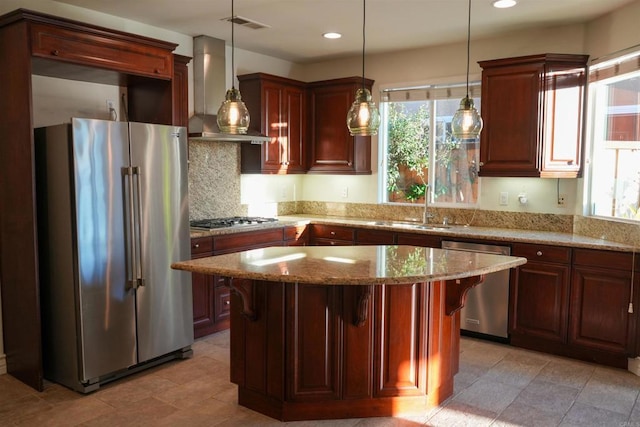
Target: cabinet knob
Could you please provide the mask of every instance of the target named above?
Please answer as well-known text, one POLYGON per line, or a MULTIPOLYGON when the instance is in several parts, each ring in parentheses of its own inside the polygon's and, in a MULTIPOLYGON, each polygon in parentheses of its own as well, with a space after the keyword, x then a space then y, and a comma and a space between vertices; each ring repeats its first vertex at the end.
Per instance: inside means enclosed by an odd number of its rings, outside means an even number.
POLYGON ((194 248, 199 248, 200 246, 197 242, 195 245, 194 243, 194 248))
POLYGON ((230 300, 225 300, 224 303, 226 305, 230 305, 230 300))
POLYGON ((154 69, 154 73, 157 74, 161 73, 160 72, 159 69, 155 68, 157 69, 154 69))
POLYGON ((336 233, 333 231, 332 231, 329 233, 333 236, 335 236, 336 233))
POLYGON ((52 50, 51 53, 54 56, 59 56, 59 51, 57 50, 52 50))
POLYGON ((542 256, 543 254, 543 252, 541 251, 537 251, 536 254, 538 256, 542 256))

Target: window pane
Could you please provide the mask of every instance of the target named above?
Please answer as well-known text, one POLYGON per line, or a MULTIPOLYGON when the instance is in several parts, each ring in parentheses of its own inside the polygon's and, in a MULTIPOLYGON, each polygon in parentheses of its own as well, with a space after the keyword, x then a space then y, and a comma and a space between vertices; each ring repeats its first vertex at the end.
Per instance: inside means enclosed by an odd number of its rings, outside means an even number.
POLYGON ((593 151, 591 189, 592 214, 596 215, 640 220, 639 208, 640 204, 640 72, 635 72, 603 81, 592 83, 589 87, 593 94, 591 107, 593 120, 593 151))
POLYGON ((390 102, 385 110, 387 123, 386 189, 387 201, 403 203, 424 201, 425 185, 428 181, 428 172, 430 129, 430 104, 425 102, 418 101, 414 102, 390 102))
MULTIPOLYGON (((434 203, 476 204, 478 195, 478 175, 479 139, 461 141, 451 136, 451 118, 459 107, 460 100, 447 99, 436 101, 435 128, 435 167, 433 193, 434 203)), ((480 105, 480 98, 473 99, 475 105, 480 105)))

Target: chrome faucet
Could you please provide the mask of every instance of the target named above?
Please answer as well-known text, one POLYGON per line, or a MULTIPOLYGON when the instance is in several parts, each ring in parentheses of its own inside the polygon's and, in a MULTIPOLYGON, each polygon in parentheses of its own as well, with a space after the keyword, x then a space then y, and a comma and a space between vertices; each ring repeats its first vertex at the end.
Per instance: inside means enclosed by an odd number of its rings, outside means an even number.
POLYGON ((429 224, 429 219, 434 217, 434 215, 428 211, 429 205, 429 186, 427 183, 425 186, 425 192, 424 196, 425 200, 424 205, 423 220, 423 224, 429 224))

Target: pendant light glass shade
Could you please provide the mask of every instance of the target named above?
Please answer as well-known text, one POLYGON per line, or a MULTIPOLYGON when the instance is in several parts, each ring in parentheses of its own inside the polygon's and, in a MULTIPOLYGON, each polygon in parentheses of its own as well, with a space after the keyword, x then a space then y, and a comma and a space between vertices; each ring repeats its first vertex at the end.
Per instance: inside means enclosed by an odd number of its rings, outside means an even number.
MULTIPOLYGON (((225 99, 219 109, 217 115, 217 122, 218 126, 222 132, 232 134, 246 134, 250 123, 250 116, 245 104, 242 100, 240 92, 232 82, 232 88, 226 91, 225 99)), ((232 81, 235 81, 235 67, 234 56, 235 52, 234 37, 234 21, 235 17, 234 10, 234 1, 231 0, 231 14, 232 35, 231 39, 232 49, 232 81)))
POLYGON ((461 100, 459 108, 454 115, 451 122, 452 134, 459 139, 474 139, 479 136, 483 126, 483 122, 481 116, 474 106, 473 100, 467 96, 461 100))
POLYGON ((372 100, 371 92, 365 88, 365 40, 366 6, 366 0, 363 0, 363 26, 362 30, 363 34, 362 57, 362 87, 356 91, 355 99, 348 113, 346 122, 351 136, 368 136, 377 134, 380 122, 380 114, 375 104, 372 100))
POLYGON ((217 116, 217 122, 220 129, 223 133, 238 134, 246 134, 249 126, 250 120, 249 113, 243 101, 242 101, 240 92, 234 86, 231 89, 227 90, 224 101, 218 111, 217 116))
POLYGON ((466 95, 461 101, 459 108, 453 116, 451 124, 452 132, 453 136, 459 139, 473 139, 478 138, 483 126, 482 118, 474 106, 474 102, 469 96, 469 73, 470 51, 470 34, 471 12, 471 0, 468 0, 468 26, 467 49, 466 95))
POLYGON ((347 117, 347 125, 352 136, 358 135, 363 136, 376 135, 380 124, 380 114, 375 104, 372 100, 372 96, 369 90, 365 88, 361 88, 356 91, 356 98, 349 111, 347 117))

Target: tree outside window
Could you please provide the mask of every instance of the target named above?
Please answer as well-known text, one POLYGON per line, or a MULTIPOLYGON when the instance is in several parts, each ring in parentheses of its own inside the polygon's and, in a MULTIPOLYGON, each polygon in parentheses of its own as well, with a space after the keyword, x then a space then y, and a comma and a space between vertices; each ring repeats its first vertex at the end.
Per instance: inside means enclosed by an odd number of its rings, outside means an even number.
MULTIPOLYGON (((433 94, 436 99, 400 100, 398 94, 387 94, 386 98, 391 100, 383 103, 382 114, 386 131, 381 137, 386 161, 384 165, 384 193, 383 202, 396 203, 425 203, 425 189, 430 203, 445 206, 472 206, 477 203, 478 193, 478 179, 477 168, 479 152, 479 140, 461 141, 454 138, 451 133, 451 119, 459 105, 459 98, 449 88, 459 89, 459 85, 449 87, 435 87, 424 97, 429 98, 433 94), (438 99, 438 95, 445 94, 446 98, 438 99)), ((401 90, 406 98, 419 97, 426 93, 424 89, 401 90)), ((480 105, 480 98, 474 98, 475 105, 480 105)))

